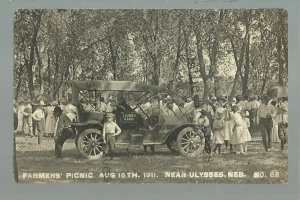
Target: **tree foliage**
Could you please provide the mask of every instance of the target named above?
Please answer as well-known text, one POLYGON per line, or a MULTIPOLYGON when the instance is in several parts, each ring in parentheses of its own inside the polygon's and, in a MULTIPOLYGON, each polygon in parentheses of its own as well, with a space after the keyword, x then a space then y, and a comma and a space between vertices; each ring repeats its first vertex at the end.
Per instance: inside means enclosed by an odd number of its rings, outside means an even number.
POLYGON ((153 9, 145 10, 140 9, 130 10, 34 10, 20 9, 15 12, 14 23, 14 84, 15 100, 21 96, 32 99, 37 95, 41 93, 49 94, 52 98, 58 100, 63 97, 70 86, 69 82, 74 79, 79 80, 128 80, 142 82, 155 85, 163 85, 176 95, 193 95, 199 92, 205 98, 212 94, 233 96, 240 93, 261 95, 271 86, 276 84, 283 85, 287 84, 288 60, 288 54, 287 11, 282 9, 196 10, 157 10, 153 9))

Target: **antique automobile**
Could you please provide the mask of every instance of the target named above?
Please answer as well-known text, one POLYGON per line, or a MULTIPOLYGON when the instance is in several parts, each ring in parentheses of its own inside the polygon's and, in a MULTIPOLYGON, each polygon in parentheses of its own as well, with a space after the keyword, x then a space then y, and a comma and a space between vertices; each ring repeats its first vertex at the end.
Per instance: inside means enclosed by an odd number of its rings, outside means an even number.
POLYGON ((107 112, 114 112, 116 122, 122 130, 121 134, 115 137, 116 145, 117 148, 127 148, 132 145, 140 146, 166 145, 170 150, 181 154, 185 156, 197 156, 203 151, 204 145, 204 139, 203 134, 198 126, 188 122, 187 116, 182 111, 166 111, 165 104, 163 96, 166 95, 162 88, 146 84, 128 81, 109 81, 95 80, 91 81, 72 81, 72 103, 77 107, 77 121, 70 124, 76 132, 75 144, 80 153, 84 158, 93 159, 100 158, 104 147, 102 132, 105 121, 106 110, 101 110, 99 99, 109 100, 109 105, 113 107, 112 111, 107 112), (89 103, 89 108, 82 104, 82 102, 89 103))

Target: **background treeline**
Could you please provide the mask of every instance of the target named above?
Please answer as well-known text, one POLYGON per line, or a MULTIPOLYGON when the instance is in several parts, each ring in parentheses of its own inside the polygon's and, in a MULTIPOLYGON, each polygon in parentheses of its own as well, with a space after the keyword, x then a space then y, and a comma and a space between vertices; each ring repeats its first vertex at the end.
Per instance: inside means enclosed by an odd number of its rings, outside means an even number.
POLYGON ((234 96, 238 94, 261 95, 272 85, 287 85, 288 61, 288 20, 287 11, 281 9, 195 10, 52 10, 28 10, 22 9, 15 12, 14 23, 14 89, 15 99, 22 98, 32 98, 41 93, 47 94, 56 100, 61 99, 69 89, 71 80, 129 80, 164 86, 177 95, 191 95, 199 93, 205 97, 212 94, 234 96))

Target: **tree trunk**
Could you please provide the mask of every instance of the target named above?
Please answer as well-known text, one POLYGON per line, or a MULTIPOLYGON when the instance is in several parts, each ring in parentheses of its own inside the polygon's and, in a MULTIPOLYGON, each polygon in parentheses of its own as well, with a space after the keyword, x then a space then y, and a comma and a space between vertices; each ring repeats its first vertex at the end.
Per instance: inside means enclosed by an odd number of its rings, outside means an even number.
POLYGON ((279 69, 278 74, 279 72, 278 77, 279 75, 278 83, 279 85, 283 85, 284 84, 283 77, 284 68, 283 63, 284 65, 282 58, 282 50, 281 52, 282 48, 282 43, 280 33, 277 33, 277 61, 279 66, 278 71, 279 69))
POLYGON ((36 24, 34 25, 32 38, 31 41, 30 50, 30 54, 29 61, 27 65, 28 83, 28 87, 31 100, 32 101, 34 97, 34 93, 33 78, 33 73, 32 68, 34 59, 34 55, 35 47, 37 41, 37 37, 40 25, 41 20, 42 12, 38 12, 37 16, 34 14, 32 14, 35 19, 36 16, 36 24))
POLYGON ((117 80, 117 50, 114 50, 113 46, 112 41, 111 39, 108 40, 109 44, 109 47, 111 55, 111 59, 113 74, 113 79, 116 80, 117 80))
POLYGON ((250 44, 250 36, 248 33, 247 42, 246 49, 246 53, 245 57, 246 57, 244 69, 244 75, 242 81, 242 91, 244 97, 247 94, 248 90, 248 85, 250 66, 249 59, 250 61, 250 50, 249 52, 250 44))
MULTIPOLYGON (((279 11, 278 16, 278 21, 279 31, 277 31, 277 60, 279 67, 279 75, 278 84, 280 85, 284 85, 284 61, 282 57, 282 49, 283 35, 282 31, 283 25, 283 18, 282 13, 283 12, 279 11)), ((287 64, 287 61, 286 62, 287 64)))
POLYGON ((47 58, 48 56, 47 61, 47 69, 48 67, 47 71, 48 69, 48 73, 47 76, 48 74, 47 80, 48 78, 48 95, 50 95, 51 87, 51 65, 50 67, 51 63, 49 52, 49 49, 47 52, 47 58))
POLYGON ((43 93, 43 83, 42 70, 42 66, 43 68, 40 56, 38 49, 38 47, 36 43, 35 45, 35 51, 38 62, 39 82, 40 89, 40 93, 43 93))
POLYGON ((17 75, 18 78, 17 79, 18 81, 15 92, 15 101, 18 101, 19 94, 23 80, 22 76, 23 76, 24 69, 27 64, 25 62, 25 66, 23 65, 21 65, 19 71, 17 75))
POLYGON ((202 99, 204 100, 208 99, 209 93, 209 86, 207 85, 208 83, 208 75, 206 73, 206 67, 204 61, 203 55, 203 51, 202 40, 201 35, 198 29, 195 29, 196 41, 197 50, 197 54, 199 65, 199 69, 201 76, 202 79, 204 84, 204 91, 202 99))
POLYGON ((57 88, 57 82, 59 71, 58 73, 59 69, 59 56, 57 53, 55 56, 55 70, 54 77, 53 88, 52 92, 53 90, 53 99, 56 99, 56 95, 55 88, 57 88))
POLYGON ((187 34, 186 33, 184 34, 185 40, 185 45, 186 61, 188 73, 189 86, 190 92, 189 94, 192 98, 194 95, 194 88, 192 75, 191 70, 191 61, 189 49, 189 39, 187 34))
POLYGON ((178 70, 180 55, 182 50, 181 39, 182 20, 184 19, 180 18, 178 24, 178 35, 177 44, 176 57, 174 65, 173 76, 173 84, 172 84, 173 86, 172 91, 174 92, 176 88, 175 85, 176 87, 176 75, 178 74, 178 70))
POLYGON ((284 58, 286 71, 288 75, 288 45, 287 41, 288 43, 287 36, 287 31, 285 27, 285 15, 284 17, 285 13, 287 15, 286 11, 285 10, 281 10, 280 16, 281 28, 281 32, 283 48, 284 58))

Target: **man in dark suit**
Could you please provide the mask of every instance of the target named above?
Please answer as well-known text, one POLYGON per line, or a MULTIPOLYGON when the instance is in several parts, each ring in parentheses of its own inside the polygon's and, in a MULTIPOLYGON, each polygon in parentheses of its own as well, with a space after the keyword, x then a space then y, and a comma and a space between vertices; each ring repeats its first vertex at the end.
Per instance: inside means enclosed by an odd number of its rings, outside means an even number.
POLYGON ((63 112, 61 108, 59 107, 55 107, 54 110, 54 115, 57 120, 56 125, 55 145, 55 156, 58 158, 62 157, 61 156, 62 148, 65 141, 70 138, 75 134, 73 130, 70 125, 71 121, 66 115, 61 112, 63 112))

